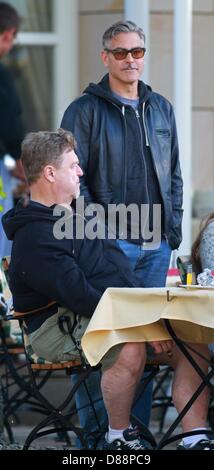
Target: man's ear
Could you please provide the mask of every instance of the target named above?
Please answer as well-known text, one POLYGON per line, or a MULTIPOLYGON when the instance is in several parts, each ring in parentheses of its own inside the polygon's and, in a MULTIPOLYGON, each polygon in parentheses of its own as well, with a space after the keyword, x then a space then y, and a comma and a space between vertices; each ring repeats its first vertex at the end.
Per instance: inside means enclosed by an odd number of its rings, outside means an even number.
POLYGON ((101 53, 101 58, 103 63, 106 68, 108 68, 108 55, 106 51, 104 50, 102 50, 101 53))
POLYGON ((50 182, 53 183, 55 180, 55 169, 54 167, 50 165, 46 165, 43 170, 44 177, 50 182))

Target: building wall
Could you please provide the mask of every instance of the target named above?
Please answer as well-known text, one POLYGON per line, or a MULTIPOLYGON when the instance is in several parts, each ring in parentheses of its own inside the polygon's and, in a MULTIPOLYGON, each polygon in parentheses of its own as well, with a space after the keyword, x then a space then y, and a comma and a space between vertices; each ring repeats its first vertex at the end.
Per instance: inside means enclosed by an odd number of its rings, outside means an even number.
MULTIPOLYGON (((192 77, 193 81, 192 140, 192 190, 214 189, 214 56, 213 52, 214 40, 214 0, 193 0, 193 68, 192 77)), ((80 61, 79 75, 80 79, 80 93, 90 81, 98 81, 105 72, 100 60, 101 40, 103 31, 110 25, 123 17, 123 0, 80 0, 79 33, 80 61)), ((151 29, 150 46, 147 52, 150 56, 150 84, 155 90, 164 95, 173 102, 173 0, 150 0, 150 9, 151 29)), ((182 68, 182 50, 179 57, 182 68)))

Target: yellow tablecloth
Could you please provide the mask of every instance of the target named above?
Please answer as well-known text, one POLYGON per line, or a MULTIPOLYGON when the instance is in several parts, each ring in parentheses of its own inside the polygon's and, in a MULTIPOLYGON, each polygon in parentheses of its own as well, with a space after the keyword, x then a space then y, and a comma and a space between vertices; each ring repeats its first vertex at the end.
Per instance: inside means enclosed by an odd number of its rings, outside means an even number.
POLYGON ((184 341, 203 343, 209 343, 214 342, 214 290, 171 287, 164 288, 108 288, 103 295, 90 321, 86 331, 82 339, 82 348, 90 364, 94 366, 99 362, 107 351, 113 346, 120 343, 150 341, 169 339, 169 335, 164 325, 163 319, 170 319, 173 327, 177 335, 184 341), (170 299, 172 300, 167 302, 167 290, 170 299))

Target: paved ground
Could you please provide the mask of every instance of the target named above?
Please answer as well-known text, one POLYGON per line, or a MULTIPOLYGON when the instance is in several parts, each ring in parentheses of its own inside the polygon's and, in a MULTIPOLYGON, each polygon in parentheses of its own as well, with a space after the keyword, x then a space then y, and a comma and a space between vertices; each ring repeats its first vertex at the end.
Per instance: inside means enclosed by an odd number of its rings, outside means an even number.
MULTIPOLYGON (((33 442, 31 448, 34 450, 44 450, 49 449, 54 450, 61 449, 76 449, 75 444, 75 437, 73 433, 70 433, 70 438, 72 443, 72 447, 68 447, 66 443, 57 439, 53 436, 45 436, 33 442)), ((0 436, 0 450, 14 450, 21 449, 24 442, 26 438, 32 429, 32 426, 22 425, 13 426, 13 430, 16 443, 14 444, 9 444, 7 439, 2 439, 0 436)), ((163 434, 158 433, 159 426, 159 422, 153 415, 151 422, 150 429, 158 443, 161 438, 163 434)), ((168 410, 166 417, 164 431, 168 428, 170 424, 175 417, 175 412, 172 408, 168 410)), ((176 450, 176 442, 169 445, 166 449, 176 450)))

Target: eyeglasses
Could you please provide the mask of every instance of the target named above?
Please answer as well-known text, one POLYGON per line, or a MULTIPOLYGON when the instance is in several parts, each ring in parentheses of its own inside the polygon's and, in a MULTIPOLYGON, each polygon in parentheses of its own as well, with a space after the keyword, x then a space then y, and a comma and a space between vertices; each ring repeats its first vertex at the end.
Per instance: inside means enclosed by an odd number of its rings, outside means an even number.
POLYGON ((107 48, 105 48, 105 51, 109 53, 112 53, 115 59, 118 60, 124 60, 130 52, 132 57, 132 58, 137 59, 143 58, 145 54, 146 50, 145 48, 137 47, 136 48, 128 49, 130 50, 123 48, 117 48, 112 50, 107 48))

